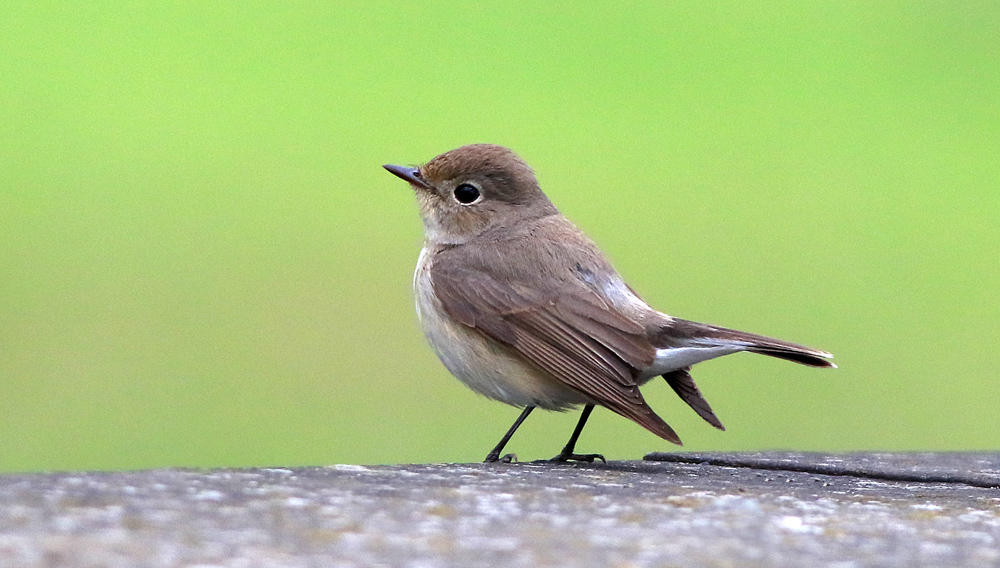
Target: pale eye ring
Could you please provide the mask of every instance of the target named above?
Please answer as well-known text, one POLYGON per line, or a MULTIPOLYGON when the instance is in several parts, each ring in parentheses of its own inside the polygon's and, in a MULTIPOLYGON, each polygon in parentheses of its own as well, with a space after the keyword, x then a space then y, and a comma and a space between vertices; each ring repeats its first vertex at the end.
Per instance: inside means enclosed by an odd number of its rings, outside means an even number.
POLYGON ((459 203, 467 205, 476 202, 481 196, 479 189, 472 185, 467 183, 464 183, 457 186, 454 191, 454 197, 459 203))

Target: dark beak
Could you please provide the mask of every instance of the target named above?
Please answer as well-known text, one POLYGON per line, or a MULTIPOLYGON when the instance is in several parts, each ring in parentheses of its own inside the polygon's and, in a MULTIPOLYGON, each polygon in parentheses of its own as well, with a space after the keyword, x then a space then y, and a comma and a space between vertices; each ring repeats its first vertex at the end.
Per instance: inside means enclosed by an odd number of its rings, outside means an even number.
POLYGON ((432 189, 428 183, 422 179, 419 168, 408 167, 388 164, 383 166, 386 170, 413 185, 428 190, 432 189))

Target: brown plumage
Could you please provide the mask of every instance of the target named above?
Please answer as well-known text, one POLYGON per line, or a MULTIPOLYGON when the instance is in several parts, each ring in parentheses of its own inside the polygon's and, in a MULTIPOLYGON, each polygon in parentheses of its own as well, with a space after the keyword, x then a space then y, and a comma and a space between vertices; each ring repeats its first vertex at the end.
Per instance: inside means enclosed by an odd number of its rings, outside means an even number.
POLYGON ((647 405, 638 386, 661 374, 682 400, 713 426, 724 428, 688 373, 691 364, 738 351, 750 351, 818 367, 830 367, 829 353, 766 337, 678 319, 652 309, 633 292, 594 243, 557 211, 538 186, 532 170, 509 149, 491 145, 470 145, 442 154, 421 168, 386 166, 389 171, 411 183, 418 197, 427 237, 414 280, 420 321, 430 342, 448 369, 476 392, 527 409, 487 460, 495 460, 512 432, 534 406, 558 410, 581 404, 589 405, 574 435, 557 459, 593 459, 597 455, 577 456, 572 449, 592 405, 600 405, 632 420, 666 440, 680 445, 678 435, 647 405))

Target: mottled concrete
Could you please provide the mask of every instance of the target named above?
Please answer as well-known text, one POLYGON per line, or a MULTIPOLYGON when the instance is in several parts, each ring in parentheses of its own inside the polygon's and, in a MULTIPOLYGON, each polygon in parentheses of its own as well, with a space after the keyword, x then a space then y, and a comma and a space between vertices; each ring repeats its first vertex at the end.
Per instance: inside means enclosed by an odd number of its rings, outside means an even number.
POLYGON ((115 473, 68 473, 0 476, 0 566, 148 567, 200 566, 480 566, 828 566, 841 568, 875 566, 1000 566, 1000 491, 989 484, 1000 477, 1000 454, 871 454, 841 455, 771 454, 671 454, 660 458, 675 460, 579 465, 492 464, 225 470, 161 470, 115 473), (914 475, 929 475, 929 481, 905 480, 914 475))

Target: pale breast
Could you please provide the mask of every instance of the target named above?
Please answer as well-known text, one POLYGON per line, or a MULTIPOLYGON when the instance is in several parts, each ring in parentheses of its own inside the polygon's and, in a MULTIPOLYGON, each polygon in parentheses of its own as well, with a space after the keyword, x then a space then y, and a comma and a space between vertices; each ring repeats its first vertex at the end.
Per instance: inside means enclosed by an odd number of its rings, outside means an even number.
POLYGON ((454 321, 443 309, 433 292, 431 277, 434 253, 432 248, 425 246, 420 255, 414 277, 414 288, 417 314, 426 338, 446 368, 467 386, 481 395, 519 407, 530 405, 552 410, 559 410, 590 402, 588 398, 563 384, 559 380, 519 357, 511 349, 488 338, 477 331, 454 321))

